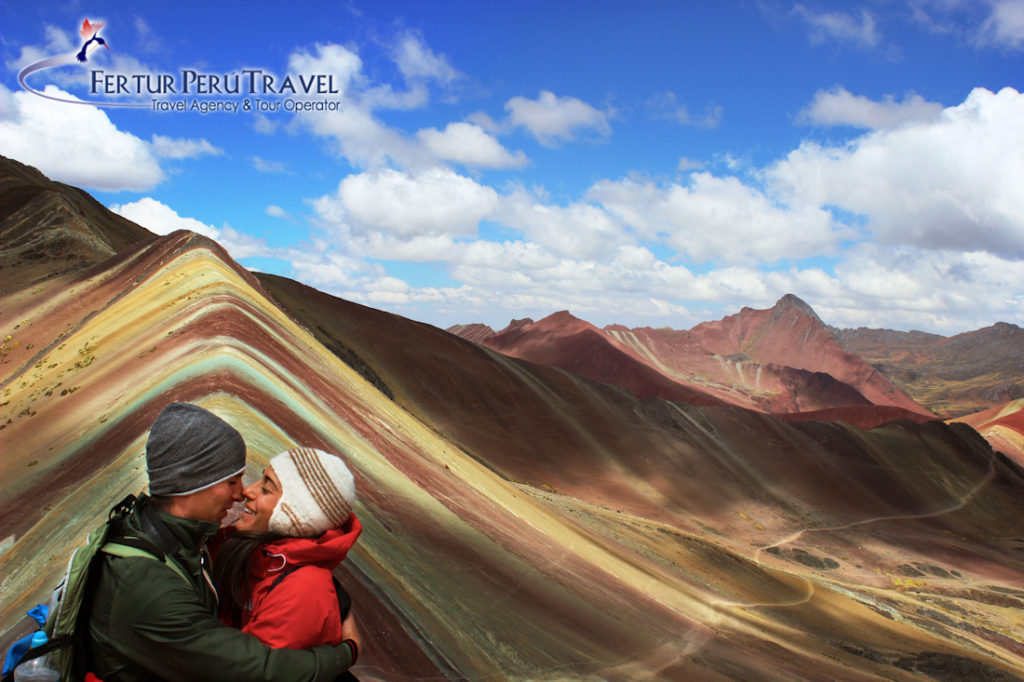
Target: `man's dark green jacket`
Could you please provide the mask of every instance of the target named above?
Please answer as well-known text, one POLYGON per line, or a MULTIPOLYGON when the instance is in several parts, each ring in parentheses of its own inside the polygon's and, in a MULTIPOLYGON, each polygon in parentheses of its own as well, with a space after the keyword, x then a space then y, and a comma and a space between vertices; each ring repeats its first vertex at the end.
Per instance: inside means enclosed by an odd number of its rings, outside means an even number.
MULTIPOLYGON (((349 668, 352 662, 352 650, 345 644, 302 650, 268 648, 254 637, 224 624, 219 620, 216 594, 204 571, 200 559, 206 540, 218 530, 215 523, 181 518, 157 510, 157 515, 180 545, 167 559, 182 568, 189 581, 161 561, 148 557, 104 555, 89 621, 89 661, 92 672, 105 682, 133 682, 167 680, 172 682, 237 681, 331 681, 349 668)), ((151 504, 144 496, 124 522, 124 535, 146 538, 160 546, 151 535, 144 532, 140 516, 140 505, 151 504)))

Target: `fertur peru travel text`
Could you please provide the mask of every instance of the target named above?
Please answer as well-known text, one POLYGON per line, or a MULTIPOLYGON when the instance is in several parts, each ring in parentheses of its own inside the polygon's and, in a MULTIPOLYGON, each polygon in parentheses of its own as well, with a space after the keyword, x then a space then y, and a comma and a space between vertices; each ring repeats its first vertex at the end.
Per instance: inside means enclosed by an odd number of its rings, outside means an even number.
POLYGON ((226 74, 211 74, 184 68, 178 76, 168 73, 122 74, 95 70, 91 71, 91 92, 95 94, 118 95, 157 95, 180 94, 213 95, 245 94, 280 95, 337 95, 341 93, 335 81, 335 74, 289 74, 280 79, 260 69, 246 69, 226 74))

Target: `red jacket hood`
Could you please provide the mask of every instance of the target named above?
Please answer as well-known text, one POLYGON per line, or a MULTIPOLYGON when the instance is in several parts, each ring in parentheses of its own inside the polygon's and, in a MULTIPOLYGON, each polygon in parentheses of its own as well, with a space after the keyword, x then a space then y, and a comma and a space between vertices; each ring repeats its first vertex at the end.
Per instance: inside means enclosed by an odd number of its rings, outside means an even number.
POLYGON ((286 538, 265 544, 260 550, 254 551, 250 557, 249 567, 252 574, 256 579, 278 573, 285 568, 313 565, 332 570, 342 562, 362 531, 362 525, 353 513, 342 526, 325 531, 322 535, 314 538, 286 538))

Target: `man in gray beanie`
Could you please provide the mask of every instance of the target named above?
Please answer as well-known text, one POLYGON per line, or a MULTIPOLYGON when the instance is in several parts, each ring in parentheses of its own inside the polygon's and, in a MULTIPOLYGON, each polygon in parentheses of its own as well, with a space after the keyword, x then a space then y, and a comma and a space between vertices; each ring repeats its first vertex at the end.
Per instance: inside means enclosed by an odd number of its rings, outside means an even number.
MULTIPOLYGON (((111 534, 145 550, 146 554, 103 554, 88 623, 88 669, 104 682, 132 682, 155 679, 186 682, 233 680, 335 680, 353 664, 359 647, 348 643, 304 649, 271 649, 256 638, 226 625, 218 619, 218 596, 212 584, 206 543, 234 503, 242 500, 242 474, 245 469, 245 444, 239 432, 208 410, 186 403, 171 403, 161 413, 151 429, 145 449, 151 496, 142 495, 132 508, 115 519, 111 534)), ((358 645, 358 633, 350 635, 358 645)))
POLYGON ((176 516, 219 523, 234 503, 241 500, 241 477, 246 465, 246 453, 244 441, 238 431, 212 413, 195 405, 184 403, 172 403, 163 410, 151 429, 146 446, 146 457, 150 494, 160 508, 176 516))

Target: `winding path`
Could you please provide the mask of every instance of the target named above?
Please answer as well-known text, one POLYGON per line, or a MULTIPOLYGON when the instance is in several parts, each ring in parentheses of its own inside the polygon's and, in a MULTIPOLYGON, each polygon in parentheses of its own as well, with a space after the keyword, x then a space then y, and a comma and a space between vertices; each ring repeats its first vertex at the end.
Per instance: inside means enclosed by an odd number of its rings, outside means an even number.
MULTIPOLYGON (((935 517, 959 510, 971 501, 995 476, 995 457, 989 459, 989 470, 985 476, 955 502, 941 509, 923 513, 882 516, 853 522, 839 526, 820 528, 804 528, 773 543, 761 547, 755 550, 754 560, 761 564, 760 554, 764 551, 794 542, 806 533, 817 532, 838 532, 858 526, 884 521, 899 520, 911 520, 935 517)), ((797 606, 808 602, 814 594, 814 583, 809 579, 800 577, 806 582, 807 594, 800 599, 777 602, 740 602, 725 600, 715 600, 710 603, 717 606, 728 606, 744 608, 797 606)))

